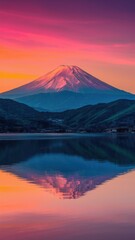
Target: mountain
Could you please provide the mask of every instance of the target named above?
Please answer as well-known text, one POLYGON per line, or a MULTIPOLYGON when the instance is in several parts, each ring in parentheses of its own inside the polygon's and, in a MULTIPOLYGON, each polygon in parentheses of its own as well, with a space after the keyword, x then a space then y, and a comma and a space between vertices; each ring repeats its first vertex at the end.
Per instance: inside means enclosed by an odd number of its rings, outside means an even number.
POLYGON ((135 99, 134 95, 123 91, 113 87, 108 84, 103 82, 84 71, 76 66, 65 66, 63 65, 35 80, 25 85, 4 93, 0 95, 1 98, 7 98, 14 99, 19 102, 24 103, 41 111, 61 111, 78 108, 90 104, 95 104, 101 102, 110 102, 119 99, 135 99))
POLYGON ((135 101, 133 100, 119 100, 109 103, 102 103, 94 105, 90 105, 77 109, 65 111, 61 113, 46 113, 47 116, 53 120, 58 119, 62 121, 64 125, 70 127, 70 128, 75 130, 82 129, 90 131, 101 131, 107 128, 113 127, 124 126, 132 127, 135 126, 135 101))
POLYGON ((63 66, 60 66, 54 70, 35 80, 25 85, 4 93, 4 95, 12 97, 31 95, 40 93, 55 92, 66 91, 70 91, 84 93, 91 91, 92 89, 99 90, 118 90, 113 87, 99 80, 76 66, 67 66, 61 65, 63 66))
POLYGON ((24 104, 19 103, 15 101, 7 99, 0 99, 0 132, 14 132, 19 131, 17 132, 26 131, 37 131, 45 128, 46 129, 50 127, 54 128, 53 127, 50 122, 48 122, 44 113, 41 113, 28 106, 24 104))
POLYGON ((40 111, 47 111, 56 112, 54 111, 61 112, 67 110, 75 109, 91 104, 95 104, 104 102, 105 103, 114 101, 118 99, 135 99, 133 95, 127 93, 119 92, 121 93, 116 93, 112 91, 102 91, 102 92, 98 90, 96 91, 94 90, 93 92, 89 93, 80 93, 68 91, 55 92, 51 93, 43 93, 17 98, 15 100, 21 103, 27 104, 28 105, 40 111))
POLYGON ((135 127, 135 101, 131 100, 119 100, 109 103, 102 103, 94 105, 89 105, 78 109, 70 110, 62 112, 39 112, 28 106, 24 104, 13 101, 15 100, 4 99, 0 99, 0 131, 3 132, 9 132, 7 131, 14 132, 29 132, 33 131, 34 132, 49 131, 53 132, 58 131, 67 131, 71 130, 75 132, 81 129, 87 131, 95 132, 104 131, 106 128, 122 126, 135 127))

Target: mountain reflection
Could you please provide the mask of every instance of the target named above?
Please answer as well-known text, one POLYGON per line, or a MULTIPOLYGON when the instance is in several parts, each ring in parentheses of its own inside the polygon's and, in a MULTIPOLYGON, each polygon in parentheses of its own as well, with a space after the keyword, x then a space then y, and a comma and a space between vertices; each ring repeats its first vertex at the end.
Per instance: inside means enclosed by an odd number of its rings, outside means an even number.
POLYGON ((0 141, 0 161, 1 169, 11 172, 16 175, 42 187, 56 195, 57 197, 62 198, 75 199, 82 196, 87 192, 94 189, 99 185, 121 174, 123 174, 133 169, 135 165, 135 139, 134 135, 124 136, 107 137, 103 136, 73 138, 64 138, 35 140, 15 141, 17 140, 9 141, 0 141))

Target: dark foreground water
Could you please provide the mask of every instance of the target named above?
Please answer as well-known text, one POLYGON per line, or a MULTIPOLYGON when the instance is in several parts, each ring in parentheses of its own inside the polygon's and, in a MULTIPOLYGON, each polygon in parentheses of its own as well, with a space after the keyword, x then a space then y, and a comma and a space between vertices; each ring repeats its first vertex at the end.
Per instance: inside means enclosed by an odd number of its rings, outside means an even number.
POLYGON ((135 140, 135 135, 75 135, 36 135, 0 135, 0 240, 91 240, 135 240, 135 140))

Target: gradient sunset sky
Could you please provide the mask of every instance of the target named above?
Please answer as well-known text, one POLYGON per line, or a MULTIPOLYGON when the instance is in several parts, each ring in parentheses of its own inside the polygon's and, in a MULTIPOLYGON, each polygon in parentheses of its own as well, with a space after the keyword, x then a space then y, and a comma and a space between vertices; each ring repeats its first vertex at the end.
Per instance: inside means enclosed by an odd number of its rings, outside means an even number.
POLYGON ((22 0, 0 0, 0 92, 16 87, 29 82, 35 79, 60 65, 76 65, 82 68, 91 74, 108 83, 119 88, 135 93, 135 0, 22 0))

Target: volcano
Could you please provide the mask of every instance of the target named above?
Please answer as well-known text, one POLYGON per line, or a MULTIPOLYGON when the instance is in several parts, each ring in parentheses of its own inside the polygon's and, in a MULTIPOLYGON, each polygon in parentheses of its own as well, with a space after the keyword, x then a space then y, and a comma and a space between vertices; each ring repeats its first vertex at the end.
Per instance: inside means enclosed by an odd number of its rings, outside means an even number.
POLYGON ((19 102, 24 103, 39 110, 56 111, 61 111, 69 109, 81 107, 86 105, 99 103, 102 102, 110 102, 119 99, 135 99, 134 95, 131 94, 118 89, 98 79, 76 66, 61 65, 61 66, 39 78, 27 84, 17 88, 1 94, 0 97, 5 98, 9 98, 14 99, 19 102))
POLYGON ((23 96, 35 94, 39 93, 56 92, 65 91, 69 91, 83 93, 91 92, 91 90, 102 90, 100 91, 107 90, 116 91, 117 89, 103 82, 84 71, 80 68, 76 66, 72 66, 62 65, 61 66, 39 78, 25 85, 5 93, 4 94, 14 97, 17 96, 23 96))

